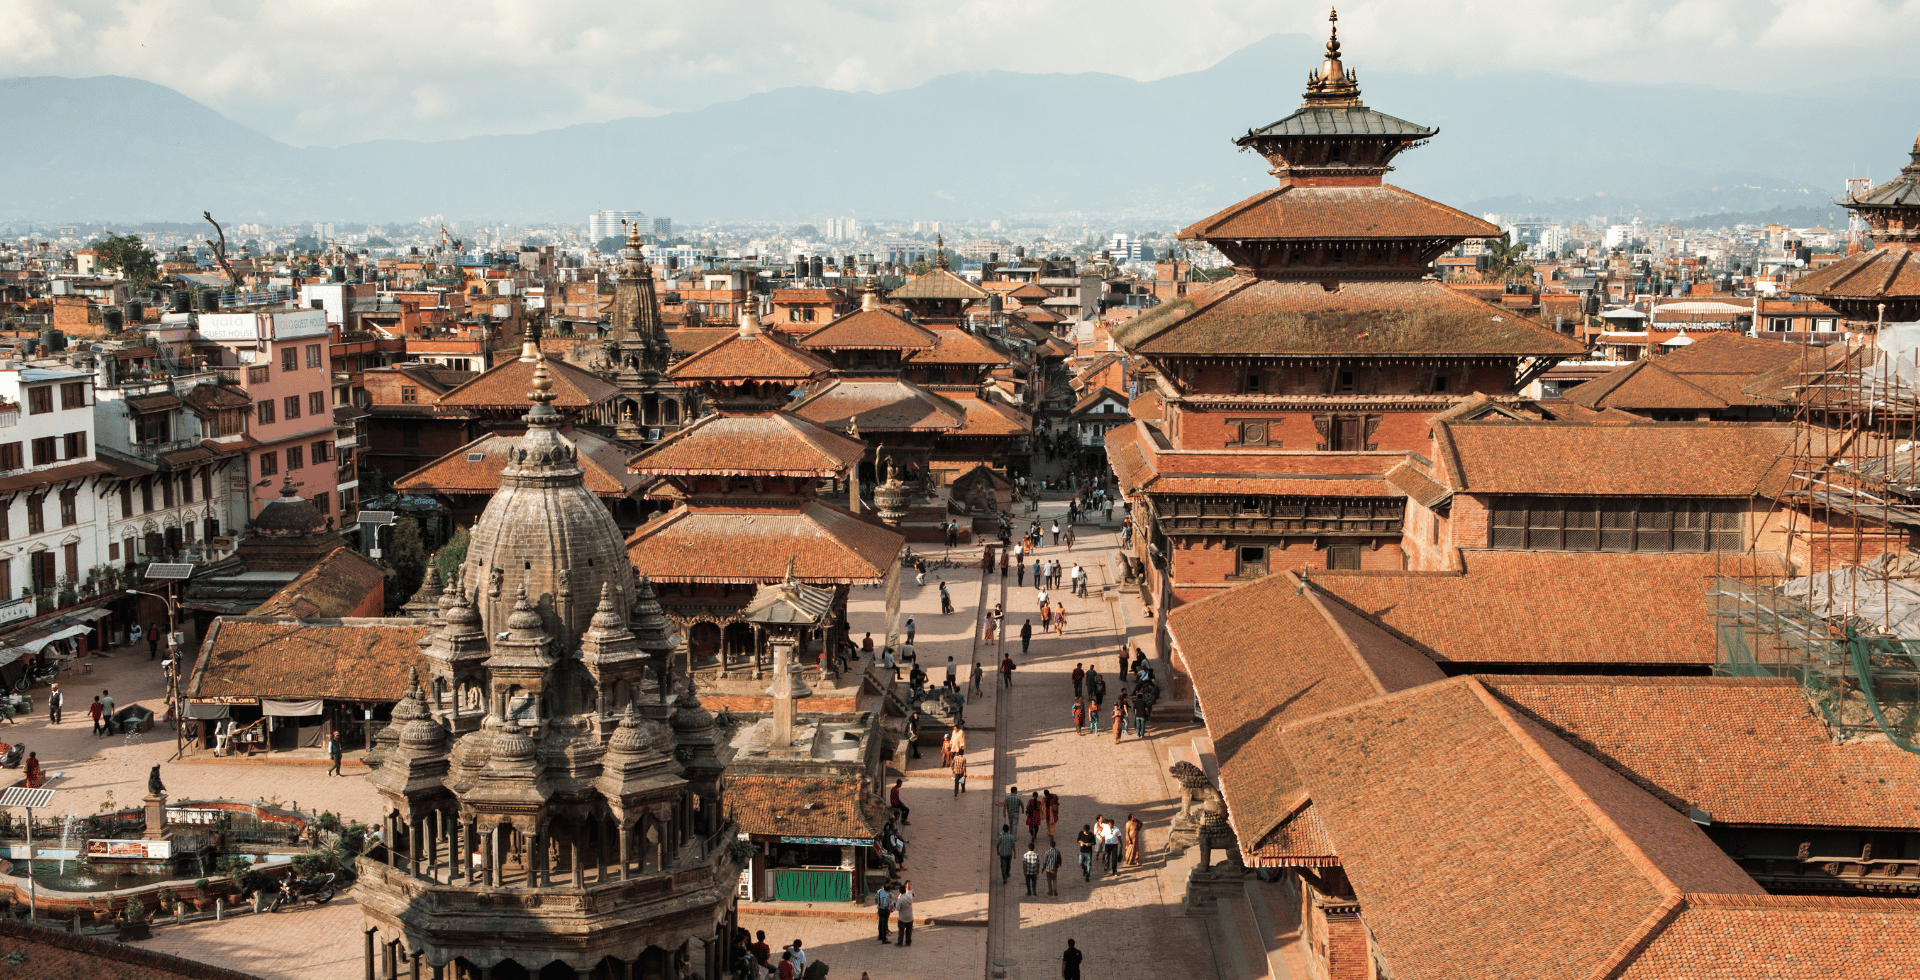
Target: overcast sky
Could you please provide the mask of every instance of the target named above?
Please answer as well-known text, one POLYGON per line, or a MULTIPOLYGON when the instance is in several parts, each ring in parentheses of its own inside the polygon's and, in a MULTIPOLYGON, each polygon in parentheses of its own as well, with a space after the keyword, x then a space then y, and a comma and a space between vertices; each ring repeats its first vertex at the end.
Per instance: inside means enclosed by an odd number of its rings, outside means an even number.
MULTIPOLYGON (((669 3, 556 0, 0 0, 0 72, 15 75, 128 75, 172 87, 247 125, 288 143, 333 145, 378 138, 433 139, 548 129, 571 124, 690 109, 794 84, 877 91, 911 87, 943 73, 972 70, 1108 72, 1145 80, 1201 69, 1272 32, 1325 34, 1326 4, 1286 0, 675 0, 669 3)), ((1919 79, 1920 0, 1523 0, 1372 0, 1342 4, 1340 25, 1351 63, 1361 68, 1540 69, 1598 79, 1675 80, 1756 92, 1820 86, 1862 77, 1919 79)))

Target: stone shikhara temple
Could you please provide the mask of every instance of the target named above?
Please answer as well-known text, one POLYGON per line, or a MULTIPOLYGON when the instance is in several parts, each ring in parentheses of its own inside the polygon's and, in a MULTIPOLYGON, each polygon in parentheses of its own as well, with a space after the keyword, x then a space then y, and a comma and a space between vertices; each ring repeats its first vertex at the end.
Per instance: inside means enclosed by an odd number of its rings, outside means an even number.
POLYGON ((521 980, 528 977, 629 980, 719 975, 731 927, 738 866, 727 847, 736 835, 723 807, 722 776, 730 751, 690 686, 665 677, 667 655, 677 641, 648 584, 636 577, 612 517, 583 484, 575 448, 562 436, 544 360, 535 371, 526 431, 512 455, 500 489, 477 523, 460 577, 438 601, 439 627, 424 644, 430 677, 416 679, 397 708, 374 783, 386 802, 382 844, 360 860, 359 898, 365 910, 368 976, 428 975, 445 980, 521 980))

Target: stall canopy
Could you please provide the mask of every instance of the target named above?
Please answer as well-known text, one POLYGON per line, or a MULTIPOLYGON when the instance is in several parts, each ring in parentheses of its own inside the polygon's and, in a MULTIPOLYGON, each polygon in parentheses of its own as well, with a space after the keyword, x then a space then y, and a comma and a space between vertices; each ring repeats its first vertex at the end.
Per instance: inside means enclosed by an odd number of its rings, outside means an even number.
POLYGON ((186 708, 186 717, 190 720, 200 720, 204 721, 223 720, 229 718, 231 714, 229 706, 225 704, 210 704, 194 702, 189 702, 186 708))
POLYGON ((71 626, 63 628, 44 636, 26 642, 21 645, 30 651, 38 652, 50 643, 60 640, 87 634, 93 629, 89 626, 71 626))
POLYGON ((317 699, 296 701, 261 699, 263 714, 268 716, 289 717, 317 716, 323 713, 323 700, 317 699))

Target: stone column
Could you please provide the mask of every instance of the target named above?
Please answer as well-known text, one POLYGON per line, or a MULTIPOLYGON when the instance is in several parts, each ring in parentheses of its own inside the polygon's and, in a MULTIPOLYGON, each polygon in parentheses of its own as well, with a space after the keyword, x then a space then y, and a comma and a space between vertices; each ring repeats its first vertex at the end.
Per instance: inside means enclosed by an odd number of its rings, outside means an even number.
POLYGON ((364 931, 364 974, 365 980, 375 980, 375 960, 374 955, 375 945, 374 941, 375 930, 369 929, 364 931))
POLYGON ((421 859, 423 851, 422 844, 422 837, 424 833, 424 821, 417 818, 409 821, 408 846, 408 852, 409 872, 416 877, 422 876, 421 859))
POLYGON ((620 876, 621 880, 629 880, 632 876, 632 840, 634 829, 626 826, 623 821, 618 827, 619 835, 619 854, 621 871, 620 876))
POLYGON ((145 822, 146 828, 142 839, 150 840, 165 840, 165 814, 167 795, 163 792, 149 795, 144 798, 145 808, 145 822))
POLYGON ((580 836, 583 828, 577 821, 573 827, 570 835, 571 873, 571 883, 574 888, 584 887, 584 873, 583 869, 584 857, 580 836))

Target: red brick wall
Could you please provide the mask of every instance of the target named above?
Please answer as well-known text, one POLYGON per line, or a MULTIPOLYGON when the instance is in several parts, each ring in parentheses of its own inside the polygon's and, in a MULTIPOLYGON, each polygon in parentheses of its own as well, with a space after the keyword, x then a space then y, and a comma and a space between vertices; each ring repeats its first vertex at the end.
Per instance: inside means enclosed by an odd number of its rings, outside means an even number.
POLYGON ((1365 926, 1357 915, 1339 915, 1328 917, 1325 924, 1326 969, 1329 980, 1374 980, 1371 954, 1365 926))
MULTIPOLYGON (((1328 552, 1324 546, 1316 547, 1314 539, 1305 537, 1272 539, 1207 537, 1201 538, 1169 538, 1172 546, 1170 567, 1177 595, 1183 586, 1205 586, 1242 581, 1231 577, 1237 568, 1235 548, 1240 544, 1265 544, 1268 548, 1268 574, 1303 568, 1327 568, 1328 552)), ((1398 539, 1383 540, 1376 550, 1369 539, 1359 541, 1362 568, 1366 570, 1398 570, 1402 568, 1402 545, 1398 539)), ((1211 594, 1211 590, 1195 590, 1193 598, 1211 594)))
MULTIPOLYGON (((1366 365, 1342 369, 1353 371, 1355 393, 1365 395, 1429 394, 1433 376, 1447 377, 1447 394, 1464 394, 1477 391, 1489 394, 1507 393, 1507 369, 1497 365, 1477 366, 1398 364, 1374 368, 1366 365)), ((1261 391, 1267 394, 1304 395, 1329 394, 1333 387, 1333 366, 1319 368, 1267 368, 1261 372, 1261 391)), ((1201 367, 1190 376, 1190 391, 1203 394, 1240 394, 1246 371, 1242 366, 1231 364, 1212 364, 1201 367)))
POLYGON ((90 320, 90 304, 85 296, 52 296, 52 326, 63 331, 84 331, 88 328, 90 320))
MULTIPOLYGON (((1453 497, 1449 511, 1447 531, 1451 532, 1450 547, 1468 549, 1489 547, 1490 498, 1484 496, 1457 494, 1453 497)), ((1448 544, 1448 539, 1443 535, 1443 544, 1448 544)))
MULTIPOLYGON (((1238 425, 1227 420, 1278 419, 1280 424, 1270 427, 1268 446, 1250 448, 1258 450, 1314 451, 1323 438, 1314 424, 1314 412, 1294 409, 1268 411, 1226 410, 1197 411, 1190 407, 1176 406, 1172 409, 1179 417, 1176 443, 1180 449, 1198 450, 1236 448, 1226 444, 1239 438, 1238 425)), ((1358 404, 1353 411, 1357 414, 1377 414, 1383 416, 1372 438, 1381 451, 1418 451, 1426 454, 1431 446, 1431 419, 1435 410, 1401 412, 1367 412, 1358 404)), ((1336 406, 1330 406, 1333 411, 1347 411, 1336 406)))

